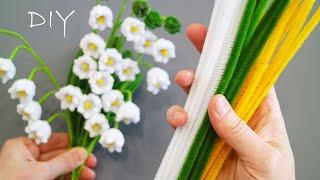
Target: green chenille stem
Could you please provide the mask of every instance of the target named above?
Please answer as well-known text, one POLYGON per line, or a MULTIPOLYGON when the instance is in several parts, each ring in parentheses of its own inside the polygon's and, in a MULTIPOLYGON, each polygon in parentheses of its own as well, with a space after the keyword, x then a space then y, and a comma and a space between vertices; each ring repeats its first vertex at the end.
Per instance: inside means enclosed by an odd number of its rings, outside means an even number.
POLYGON ((38 101, 39 104, 42 105, 46 102, 48 98, 54 95, 57 91, 55 90, 51 90, 53 91, 50 91, 43 95, 38 101))
POLYGON ((256 31, 253 36, 254 38, 251 39, 248 46, 244 48, 240 56, 241 60, 235 71, 234 75, 231 82, 228 87, 228 92, 225 94, 230 103, 234 99, 240 90, 241 86, 245 80, 251 68, 256 61, 258 56, 265 44, 268 38, 274 29, 279 19, 286 8, 290 1, 291 0, 277 0, 273 2, 270 8, 266 13, 260 24, 258 26, 256 31))
MULTIPOLYGON (((73 138, 72 134, 73 135, 72 123, 70 118, 67 114, 66 112, 61 113, 60 111, 60 113, 56 113, 52 115, 52 116, 48 118, 48 123, 52 123, 59 117, 65 120, 66 121, 69 135, 69 142, 72 142, 73 138)), ((69 147, 70 149, 70 146, 69 147)))
POLYGON ((21 46, 17 46, 20 48, 18 49, 16 48, 17 53, 13 56, 16 56, 18 52, 22 49, 23 49, 30 53, 37 62, 43 69, 43 71, 45 71, 47 73, 50 80, 52 82, 56 89, 58 89, 61 87, 59 83, 52 72, 48 67, 44 61, 42 59, 34 50, 31 45, 23 36, 16 32, 10 30, 4 29, 0 29, 0 34, 2 34, 14 37, 23 42, 25 44, 21 46))
MULTIPOLYGON (((200 153, 198 156, 193 168, 193 174, 191 174, 192 179, 197 179, 201 177, 204 168, 208 161, 210 155, 212 151, 216 140, 217 140, 217 136, 210 124, 209 117, 207 113, 204 122, 204 127, 207 129, 205 130, 200 129, 199 132, 201 135, 203 132, 208 134, 205 135, 205 140, 202 144, 200 149, 200 153)), ((254 40, 259 39, 261 44, 265 44, 266 40, 270 35, 277 21, 280 17, 289 1, 290 0, 284 0, 280 2, 279 1, 275 1, 268 12, 266 13, 265 18, 261 21, 261 25, 259 25, 254 34, 254 40), (277 17, 270 18, 270 16, 275 15, 276 13, 277 17), (277 19, 275 21, 269 19, 277 19), (265 36, 265 38, 259 38, 265 36), (267 22, 264 20, 269 20, 267 22)), ((248 45, 251 47, 243 47, 236 70, 234 71, 234 75, 241 75, 243 74, 236 71, 242 63, 243 57, 242 59, 242 54, 248 55, 248 50, 258 48, 256 43, 252 43, 253 39, 248 45)), ((232 103, 236 97, 227 95, 232 89, 228 86, 233 85, 233 78, 229 81, 227 90, 222 87, 226 85, 219 84, 218 92, 217 93, 221 94, 225 94, 227 99, 232 103)), ((249 71, 253 63, 245 67, 240 68, 240 69, 249 71)), ((255 60, 261 50, 261 47, 253 58, 252 56, 251 62, 255 60)), ((257 10, 261 11, 262 9, 258 8, 257 10)), ((256 21, 254 17, 252 21, 256 21)), ((241 86, 243 82, 238 85, 241 86)), ((236 87, 239 88, 241 87, 236 87)))
POLYGON ((27 79, 32 81, 39 71, 43 71, 45 70, 41 67, 37 67, 33 69, 28 76, 28 78, 27 79))
POLYGON ((9 59, 12 61, 14 61, 16 57, 20 50, 27 48, 25 45, 20 45, 16 47, 12 52, 9 59))
POLYGON ((107 48, 110 48, 112 45, 115 38, 116 34, 118 31, 121 25, 122 21, 123 20, 121 20, 123 16, 127 6, 128 0, 123 0, 119 10, 116 18, 115 21, 114 25, 110 33, 109 38, 107 42, 107 48))
POLYGON ((128 90, 125 90, 121 92, 126 95, 125 98, 126 96, 126 101, 132 101, 133 97, 132 99, 132 92, 128 90))
MULTIPOLYGON (((234 70, 238 61, 241 51, 252 17, 256 3, 256 0, 249 0, 244 11, 243 16, 241 22, 239 26, 239 30, 237 34, 236 39, 233 46, 229 60, 227 64, 226 69, 217 90, 219 92, 224 91, 228 85, 229 81, 230 81, 234 70)), ((197 133, 189 151, 183 166, 180 172, 178 179, 187 179, 188 177, 192 177, 199 178, 194 176, 193 177, 193 173, 192 169, 194 164, 206 164, 206 161, 202 162, 196 163, 198 156, 203 157, 199 153, 202 146, 210 130, 210 121, 207 120, 208 112, 206 114, 203 121, 197 133)), ((212 136, 214 140, 216 136, 212 136)), ((202 153, 208 154, 206 152, 201 152, 202 153)), ((204 157, 207 159, 209 157, 204 157)), ((201 174, 200 172, 196 174, 201 174)))

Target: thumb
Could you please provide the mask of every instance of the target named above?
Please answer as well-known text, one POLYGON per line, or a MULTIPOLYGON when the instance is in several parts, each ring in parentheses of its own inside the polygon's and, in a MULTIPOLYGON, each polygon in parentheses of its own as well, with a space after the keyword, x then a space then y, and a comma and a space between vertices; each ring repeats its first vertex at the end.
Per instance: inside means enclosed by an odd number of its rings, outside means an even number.
POLYGON ((49 161, 43 163, 44 167, 45 167, 49 170, 46 171, 50 174, 47 175, 52 179, 56 179, 55 178, 68 173, 72 171, 84 163, 88 157, 88 153, 87 152, 84 148, 78 147, 70 150, 60 155, 49 161))
POLYGON ((215 95, 210 102, 208 111, 209 113, 211 123, 213 127, 219 136, 223 139, 238 153, 240 157, 252 162, 264 160, 265 158, 261 156, 267 156, 266 152, 272 152, 267 150, 271 148, 267 143, 263 141, 263 139, 254 132, 244 121, 239 118, 226 99, 223 95, 215 95))

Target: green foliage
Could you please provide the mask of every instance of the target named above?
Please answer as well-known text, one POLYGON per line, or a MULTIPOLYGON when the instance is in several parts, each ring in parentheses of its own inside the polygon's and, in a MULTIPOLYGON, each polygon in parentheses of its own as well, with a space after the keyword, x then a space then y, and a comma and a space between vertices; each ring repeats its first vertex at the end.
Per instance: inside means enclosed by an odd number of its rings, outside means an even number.
POLYGON ((164 26, 166 31, 171 34, 175 34, 180 32, 181 30, 181 24, 180 22, 176 17, 172 16, 168 16, 165 21, 165 25, 164 26))
POLYGON ((123 58, 132 58, 133 56, 133 55, 132 51, 127 49, 128 50, 125 50, 122 54, 123 58))
POLYGON ((132 12, 138 17, 143 18, 148 15, 149 9, 149 5, 147 1, 143 0, 135 0, 132 5, 132 12))
POLYGON ((162 27, 164 22, 162 18, 162 17, 158 11, 152 10, 147 14, 147 15, 144 21, 147 27, 151 29, 154 29, 162 27))

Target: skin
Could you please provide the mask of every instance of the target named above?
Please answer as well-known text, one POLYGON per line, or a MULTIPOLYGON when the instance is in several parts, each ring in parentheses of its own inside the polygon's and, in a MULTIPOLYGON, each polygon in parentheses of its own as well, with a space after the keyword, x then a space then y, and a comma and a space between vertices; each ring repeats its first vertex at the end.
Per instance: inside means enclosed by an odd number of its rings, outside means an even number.
MULTIPOLYGON (((295 170, 294 159, 286 129, 285 124, 274 88, 272 88, 269 93, 252 118, 247 126, 237 115, 223 95, 217 95, 213 96, 209 104, 208 110, 211 123, 217 134, 229 144, 233 149, 233 151, 225 163, 217 178, 220 179, 295 179, 295 170)), ((202 50, 207 31, 206 27, 200 24, 191 24, 187 31, 187 36, 199 52, 202 50)), ((183 126, 187 121, 187 114, 181 106, 175 105, 167 111, 167 121, 175 128, 183 126)), ((178 72, 175 79, 177 84, 188 94, 194 78, 194 72, 191 70, 183 70, 178 72)))
POLYGON ((0 155, 0 179, 15 179, 50 180, 55 179, 61 176, 65 175, 67 179, 70 179, 70 172, 85 163, 85 166, 81 175, 81 180, 91 180, 95 179, 95 173, 93 170, 97 163, 97 158, 93 155, 88 155, 87 151, 83 148, 78 147, 68 150, 68 137, 66 133, 53 133, 48 143, 39 146, 34 143, 34 141, 24 137, 17 138, 6 141, 2 148, 0 155))

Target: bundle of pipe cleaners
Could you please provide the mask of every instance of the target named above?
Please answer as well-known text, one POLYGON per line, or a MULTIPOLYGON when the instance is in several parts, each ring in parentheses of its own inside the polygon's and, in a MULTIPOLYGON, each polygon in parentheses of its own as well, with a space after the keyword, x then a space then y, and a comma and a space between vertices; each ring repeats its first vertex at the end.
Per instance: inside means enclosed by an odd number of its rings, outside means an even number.
POLYGON ((315 0, 216 0, 213 13, 204 47, 197 70, 194 82, 186 103, 185 108, 188 113, 188 121, 185 126, 177 129, 171 141, 160 166, 155 179, 215 179, 231 151, 231 147, 215 133, 210 124, 207 109, 210 97, 214 94, 224 94, 238 115, 247 123, 251 118, 287 65, 320 21, 320 7, 315 7, 315 0))

